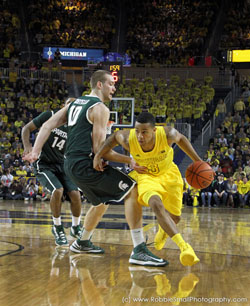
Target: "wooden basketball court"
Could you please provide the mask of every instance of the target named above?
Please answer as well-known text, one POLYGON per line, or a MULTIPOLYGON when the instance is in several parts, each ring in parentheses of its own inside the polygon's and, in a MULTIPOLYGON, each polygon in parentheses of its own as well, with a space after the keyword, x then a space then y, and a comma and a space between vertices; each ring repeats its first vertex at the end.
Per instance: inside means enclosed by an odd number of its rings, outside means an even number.
MULTIPOLYGON (((169 261, 169 265, 163 268, 153 268, 130 265, 128 261, 132 248, 129 230, 125 220, 124 206, 113 206, 109 208, 94 234, 92 241, 104 248, 106 253, 102 255, 80 255, 72 253, 69 249, 55 247, 54 238, 51 233, 51 214, 48 202, 0 201, 0 306, 34 305, 69 306, 85 305, 90 306, 115 305, 186 305, 250 305, 250 209, 184 208, 179 228, 185 239, 192 245, 200 259, 200 263, 192 267, 183 267, 179 261, 179 251, 173 242, 169 240, 164 249, 159 252, 150 247, 151 251, 169 261)), ((150 244, 157 230, 157 222, 151 210, 146 208, 144 212, 144 230, 150 244)), ((63 202, 63 222, 68 234, 71 223, 71 217, 69 209, 69 203, 63 202)), ((83 203, 82 210, 84 216, 89 206, 83 203)), ((68 235, 69 240, 73 241, 68 235)))

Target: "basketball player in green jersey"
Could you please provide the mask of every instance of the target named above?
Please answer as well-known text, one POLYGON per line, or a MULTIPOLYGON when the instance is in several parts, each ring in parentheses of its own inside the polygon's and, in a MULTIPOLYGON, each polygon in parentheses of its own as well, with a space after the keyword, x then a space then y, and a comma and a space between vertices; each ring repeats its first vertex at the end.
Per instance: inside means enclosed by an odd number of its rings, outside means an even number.
MULTIPOLYGON (((64 164, 64 154, 67 137, 67 126, 62 126, 55 129, 50 133, 49 137, 44 146, 38 159, 34 164, 34 168, 36 176, 42 186, 43 186, 50 190, 51 194, 50 205, 52 213, 53 223, 52 232, 55 237, 55 243, 59 246, 69 246, 61 220, 61 211, 63 192, 67 193, 70 199, 72 215, 72 225, 70 231, 71 236, 79 238, 81 231, 80 223, 81 215, 81 202, 80 193, 77 186, 68 178, 64 172, 63 166, 64 164)), ((22 140, 24 148, 24 155, 30 152, 32 148, 30 141, 30 133, 39 128, 53 115, 53 111, 47 111, 42 113, 22 128, 22 140)))
POLYGON ((139 165, 146 167, 147 173, 140 173, 133 171, 129 174, 137 181, 138 187, 138 200, 141 205, 146 206, 150 206, 156 215, 159 225, 159 230, 155 238, 155 242, 159 249, 163 248, 169 235, 180 249, 180 261, 185 266, 191 266, 200 261, 191 246, 185 242, 178 230, 176 224, 180 221, 183 193, 183 180, 179 170, 173 161, 173 153, 172 144, 175 143, 194 161, 201 160, 186 137, 170 126, 164 127, 155 127, 155 119, 152 114, 144 112, 137 117, 134 129, 118 131, 110 136, 105 142, 102 147, 96 154, 94 160, 94 168, 100 171, 104 171, 101 161, 102 156, 106 156, 110 149, 119 144, 125 148, 139 165))
MULTIPOLYGON (((93 245, 90 240, 94 230, 107 208, 107 204, 114 204, 124 199, 125 201, 125 212, 128 223, 130 227, 134 248, 131 255, 134 259, 133 263, 141 265, 164 266, 167 262, 151 253, 147 248, 144 240, 142 228, 142 210, 137 201, 137 190, 135 181, 119 170, 106 165, 104 172, 96 171, 93 167, 93 156, 97 151, 106 138, 107 125, 109 120, 110 112, 103 102, 107 102, 112 100, 112 96, 115 92, 115 84, 113 76, 108 71, 100 70, 94 73, 91 78, 90 83, 92 91, 89 95, 80 97, 59 111, 42 126, 36 139, 32 152, 24 158, 32 162, 37 159, 42 149, 43 145, 53 129, 66 123, 68 124, 68 134, 64 165, 65 172, 72 180, 84 193, 93 206, 89 210, 85 218, 84 227, 82 233, 81 238, 76 240, 70 247, 71 251, 78 253, 102 253, 105 251, 99 247, 93 245)), ((137 167, 131 158, 127 156, 119 154, 114 151, 110 151, 107 156, 109 160, 116 162, 118 160, 125 163, 132 163, 136 170, 140 171, 141 167, 137 167)))

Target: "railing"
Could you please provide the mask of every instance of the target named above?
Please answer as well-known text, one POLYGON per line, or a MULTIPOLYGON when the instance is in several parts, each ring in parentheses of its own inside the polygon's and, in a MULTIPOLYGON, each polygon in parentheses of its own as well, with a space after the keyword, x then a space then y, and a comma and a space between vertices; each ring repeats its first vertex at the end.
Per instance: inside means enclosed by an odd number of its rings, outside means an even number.
POLYGON ((207 134, 208 132, 210 137, 211 135, 212 129, 212 125, 211 120, 209 120, 202 129, 201 138, 201 143, 202 147, 204 145, 204 141, 205 137, 207 134))
POLYGON ((191 141, 191 124, 185 123, 175 123, 174 126, 176 130, 177 130, 184 135, 191 141))
POLYGON ((65 72, 57 71, 46 71, 40 70, 20 69, 14 69, 4 68, 0 68, 0 77, 8 79, 9 78, 11 73, 17 74, 16 75, 16 77, 19 78, 28 78, 32 80, 41 79, 51 79, 63 81, 66 79, 66 74, 65 72))

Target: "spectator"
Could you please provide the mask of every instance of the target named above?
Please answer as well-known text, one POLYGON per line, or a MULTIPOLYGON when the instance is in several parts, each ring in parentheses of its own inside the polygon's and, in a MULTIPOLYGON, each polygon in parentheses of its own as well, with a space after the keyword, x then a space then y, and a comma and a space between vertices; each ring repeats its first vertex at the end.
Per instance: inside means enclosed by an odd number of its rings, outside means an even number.
POLYGON ((237 185, 235 184, 232 176, 230 176, 226 182, 226 191, 228 195, 227 206, 228 207, 236 207, 236 205, 238 198, 237 185))
POLYGON ((38 189, 39 189, 37 184, 36 183, 36 178, 32 179, 31 179, 29 183, 26 187, 26 190, 25 199, 33 200, 34 199, 35 201, 38 193, 38 189))
POLYGON ((201 190, 201 195, 202 207, 204 207, 207 205, 210 209, 211 205, 212 194, 213 190, 211 185, 201 190), (206 202, 207 199, 207 204, 206 202))
POLYGON ((217 178, 213 186, 214 190, 213 197, 215 201, 216 205, 214 206, 219 206, 221 203, 222 201, 222 205, 225 206, 226 204, 227 198, 226 185, 224 180, 224 176, 223 173, 218 173, 217 178))
POLYGON ((13 177, 10 173, 10 170, 7 168, 6 167, 3 171, 3 175, 1 176, 2 192, 3 199, 6 199, 6 197, 10 192, 9 190, 11 185, 13 181, 13 177))
POLYGON ((7 199, 16 200, 22 200, 24 199, 23 194, 23 184, 22 186, 21 182, 14 180, 10 188, 10 191, 7 197, 7 199))
POLYGON ((218 124, 221 125, 221 124, 224 120, 226 115, 226 105, 223 99, 219 99, 216 109, 216 113, 218 117, 218 124))
POLYGON ((239 184, 238 189, 239 195, 240 207, 243 208, 248 204, 248 202, 250 187, 249 182, 246 176, 244 176, 241 184, 239 184))

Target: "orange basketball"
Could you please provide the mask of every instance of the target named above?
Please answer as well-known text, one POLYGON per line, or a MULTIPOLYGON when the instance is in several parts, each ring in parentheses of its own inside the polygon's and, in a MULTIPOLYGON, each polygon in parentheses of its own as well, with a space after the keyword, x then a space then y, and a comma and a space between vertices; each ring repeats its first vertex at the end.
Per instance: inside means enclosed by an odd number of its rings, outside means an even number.
POLYGON ((189 185, 197 189, 202 189, 208 187, 212 182, 214 178, 214 172, 208 163, 207 163, 203 161, 197 161, 191 164, 190 164, 186 170, 185 176, 187 181, 189 185))

